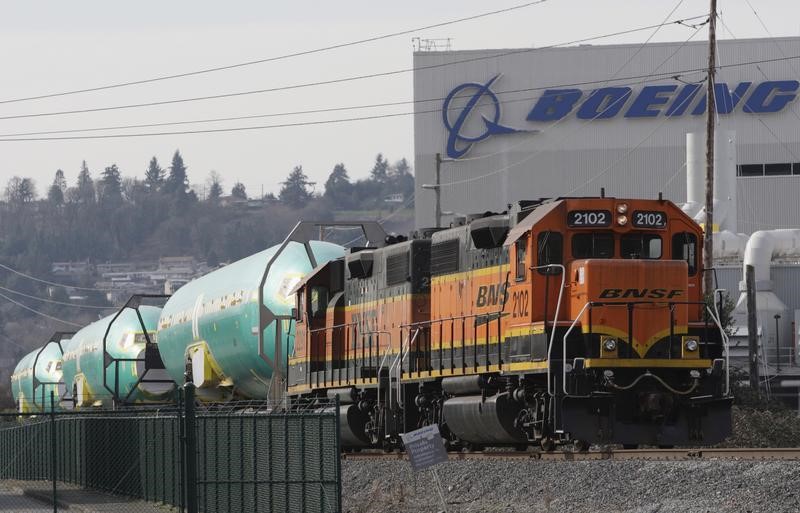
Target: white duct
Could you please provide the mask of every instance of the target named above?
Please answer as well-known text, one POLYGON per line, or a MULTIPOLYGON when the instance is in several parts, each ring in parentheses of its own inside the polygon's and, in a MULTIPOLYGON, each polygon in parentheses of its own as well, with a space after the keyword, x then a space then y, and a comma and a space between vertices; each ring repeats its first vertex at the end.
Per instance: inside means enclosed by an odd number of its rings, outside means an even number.
MULTIPOLYGON (((736 133, 732 131, 717 131, 715 135, 714 156, 714 188, 713 195, 714 223, 719 231, 729 231, 735 233, 737 229, 736 180, 736 133)), ((705 133, 686 133, 686 142, 687 154, 686 158, 687 176, 687 203, 682 207, 685 212, 701 224, 705 224, 705 207, 706 140, 705 133)))
POLYGON ((713 242, 713 260, 718 263, 726 261, 730 263, 741 261, 748 241, 748 235, 741 233, 734 233, 730 231, 724 231, 720 232, 716 232, 712 234, 713 242))
MULTIPOLYGON (((780 230, 758 231, 750 236, 744 252, 743 269, 743 279, 738 286, 741 293, 734 312, 735 325, 739 327, 737 336, 747 336, 747 304, 745 275, 747 266, 751 264, 754 268, 758 330, 760 335, 760 343, 765 344, 765 352, 770 363, 775 362, 776 348, 779 342, 782 348, 787 348, 793 344, 793 337, 791 331, 791 320, 787 307, 774 292, 770 271, 772 261, 779 258, 800 258, 800 229, 778 229, 780 230), (781 316, 776 322, 775 315, 781 316)), ((784 358, 783 363, 789 363, 784 358)))

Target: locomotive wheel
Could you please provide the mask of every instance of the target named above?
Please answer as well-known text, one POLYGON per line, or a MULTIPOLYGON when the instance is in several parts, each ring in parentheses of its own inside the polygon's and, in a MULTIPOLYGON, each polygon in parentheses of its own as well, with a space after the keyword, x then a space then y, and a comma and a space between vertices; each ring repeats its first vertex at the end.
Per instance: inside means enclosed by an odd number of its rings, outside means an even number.
POLYGON ((556 445, 554 440, 552 438, 546 437, 541 439, 540 444, 542 450, 546 452, 552 452, 555 448, 556 445))
POLYGON ((577 452, 587 452, 589 451, 590 445, 587 441, 581 440, 575 440, 574 445, 574 450, 577 452))

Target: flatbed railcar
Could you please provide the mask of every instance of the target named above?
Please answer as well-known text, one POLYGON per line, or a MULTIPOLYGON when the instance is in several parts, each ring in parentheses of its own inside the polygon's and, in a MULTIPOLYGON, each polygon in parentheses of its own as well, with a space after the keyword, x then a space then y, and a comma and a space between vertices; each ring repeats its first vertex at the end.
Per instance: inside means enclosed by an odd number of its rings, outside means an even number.
POLYGON ((339 397, 343 446, 396 448, 402 433, 435 423, 451 447, 515 446, 519 449, 536 443, 547 449, 568 441, 584 448, 596 443, 663 446, 718 443, 731 433, 726 337, 717 312, 702 291, 702 228, 670 201, 660 199, 568 198, 519 202, 506 213, 477 215, 447 229, 431 230, 407 241, 401 237, 380 248, 357 248, 316 268, 297 285, 295 346, 288 360, 287 394, 293 398, 339 397))

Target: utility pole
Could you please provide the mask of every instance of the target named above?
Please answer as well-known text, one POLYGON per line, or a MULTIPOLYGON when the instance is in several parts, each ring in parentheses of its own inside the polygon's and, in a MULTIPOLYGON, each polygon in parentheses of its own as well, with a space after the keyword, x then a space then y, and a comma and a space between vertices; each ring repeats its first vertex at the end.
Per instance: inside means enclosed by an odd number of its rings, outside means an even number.
POLYGON ((704 236, 704 267, 706 271, 704 275, 704 286, 706 295, 714 290, 713 277, 709 271, 713 266, 713 199, 714 177, 714 127, 716 110, 714 88, 716 52, 716 38, 715 34, 716 24, 716 0, 710 0, 709 35, 707 93, 706 92, 707 102, 706 153, 706 191, 705 208, 706 212, 704 236))
POLYGON ((441 203, 441 163, 454 162, 454 159, 443 159, 440 153, 435 153, 435 184, 421 184, 422 189, 434 190, 435 194, 435 227, 440 229, 441 225, 442 212, 441 203))
POLYGON ((750 388, 760 395, 760 386, 758 362, 758 340, 756 310, 755 280, 754 269, 753 265, 747 265, 745 269, 746 298, 747 312, 748 340, 749 378, 750 388))
POLYGON ((442 159, 440 153, 436 153, 435 158, 436 162, 435 169, 435 216, 436 228, 441 227, 441 183, 440 176, 442 159))

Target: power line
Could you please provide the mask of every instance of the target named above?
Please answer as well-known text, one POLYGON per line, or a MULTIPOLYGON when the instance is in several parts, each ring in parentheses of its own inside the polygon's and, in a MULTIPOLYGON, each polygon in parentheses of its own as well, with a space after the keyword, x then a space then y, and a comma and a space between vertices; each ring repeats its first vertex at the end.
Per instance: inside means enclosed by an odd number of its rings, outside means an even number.
POLYGON ((104 310, 117 309, 117 307, 111 306, 86 305, 53 300, 32 295, 31 295, 15 290, 6 287, 0 286, 0 290, 4 291, 38 301, 47 303, 60 305, 79 308, 104 310))
POLYGON ((88 287, 83 287, 54 282, 42 279, 16 270, 4 264, 0 264, 0 268, 1 268, 18 275, 31 280, 50 285, 66 288, 89 291, 106 292, 112 292, 113 289, 94 288, 88 287))
MULTIPOLYGON (((533 159, 539 154, 543 152, 546 148, 541 148, 520 160, 500 168, 484 174, 468 178, 440 184, 440 187, 456 185, 473 182, 479 180, 502 173, 533 159)), ((693 33, 666 58, 659 63, 648 76, 652 76, 673 57, 699 32, 700 27, 697 27, 693 33)), ((575 130, 567 134, 552 146, 556 146, 567 140, 573 135, 586 127, 597 119, 602 113, 602 112, 584 122, 575 130)), ((593 181, 600 176, 604 175, 611 168, 607 168, 597 176, 591 178, 568 193, 569 194, 593 181)), ((614 101, 605 109, 613 108, 619 101, 627 101, 626 96, 622 96, 614 101)), ((551 125, 553 129, 566 119, 566 115, 551 125)), ((659 124, 657 128, 663 125, 669 118, 665 117, 663 121, 659 124)), ((693 97, 684 100, 684 102, 692 101, 693 97)), ((613 81, 612 80, 601 81, 607 83, 613 81)), ((642 83, 647 83, 649 80, 643 80, 642 83)), ((646 141, 652 134, 652 133, 645 138, 646 141)))
POLYGON ((0 100, 0 104, 14 103, 48 98, 57 97, 144 84, 217 72, 277 61, 344 48, 409 34, 416 32, 474 20, 494 15, 515 11, 546 2, 548 0, 538 0, 505 8, 433 24, 348 42, 266 58, 204 69, 177 74, 159 76, 150 78, 75 90, 4 100, 0 100))
POLYGON ((8 301, 13 304, 31 312, 42 317, 68 325, 75 327, 82 328, 83 326, 72 322, 61 319, 39 311, 21 303, 1 293, 0 292, 0 297, 8 301))
MULTIPOLYGON (((54 137, 36 137, 0 138, 0 142, 79 140, 104 139, 197 134, 233 132, 320 125, 380 119, 428 113, 439 112, 439 109, 425 111, 394 113, 346 118, 266 125, 176 131, 138 133, 128 134, 113 134, 78 136, 54 137)), ((651 78, 640 83, 652 82, 665 78, 678 78, 683 75, 705 71, 705 68, 693 68, 656 74, 633 76, 611 80, 586 81, 577 83, 529 88, 529 90, 538 90, 551 88, 584 85, 605 82, 617 82, 637 78, 651 78)), ((725 69, 750 65, 800 59, 800 55, 781 58, 765 59, 722 65, 718 69, 725 69)))
POLYGON ((185 98, 155 101, 142 103, 60 111, 0 116, 0 120, 16 119, 90 113, 166 105, 235 97, 335 84, 367 79, 386 77, 416 71, 435 69, 465 63, 487 60, 507 56, 555 48, 560 46, 571 45, 632 33, 686 21, 706 17, 702 15, 655 25, 622 31, 541 47, 512 50, 495 54, 475 57, 448 62, 375 73, 351 76, 334 79, 281 86, 270 88, 185 98))

